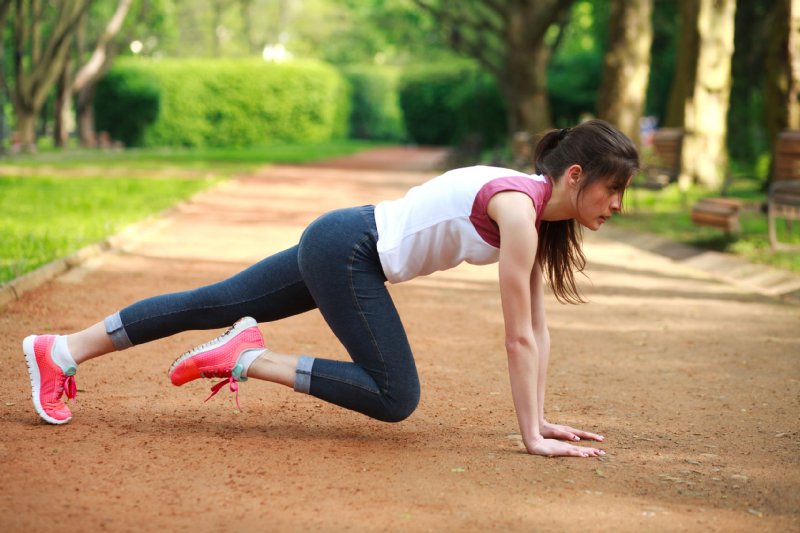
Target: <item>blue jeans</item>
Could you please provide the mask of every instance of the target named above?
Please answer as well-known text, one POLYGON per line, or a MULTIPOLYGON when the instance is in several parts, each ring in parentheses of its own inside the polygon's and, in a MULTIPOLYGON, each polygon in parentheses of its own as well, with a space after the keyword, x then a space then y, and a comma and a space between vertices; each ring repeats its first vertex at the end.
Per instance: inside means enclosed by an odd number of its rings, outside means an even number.
POLYGON ((318 308, 334 333, 347 350, 353 362, 343 362, 303 356, 299 361, 295 384, 296 390, 383 421, 396 422, 407 418, 419 403, 420 387, 416 367, 404 328, 387 289, 377 250, 377 234, 373 205, 330 212, 311 223, 302 235, 298 245, 267 258, 226 280, 197 289, 145 299, 121 310, 106 319, 106 328, 115 346, 120 349, 172 335, 182 331, 225 327, 244 316, 251 316, 259 322, 270 322, 318 308))

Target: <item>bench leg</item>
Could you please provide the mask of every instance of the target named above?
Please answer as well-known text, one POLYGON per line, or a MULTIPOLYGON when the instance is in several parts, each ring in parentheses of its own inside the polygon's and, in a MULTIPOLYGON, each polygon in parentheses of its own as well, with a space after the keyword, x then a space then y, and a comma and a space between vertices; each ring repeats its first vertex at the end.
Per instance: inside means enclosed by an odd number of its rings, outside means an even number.
POLYGON ((775 224, 775 210, 773 204, 770 202, 768 205, 768 232, 770 245, 773 250, 776 250, 778 247, 775 224))

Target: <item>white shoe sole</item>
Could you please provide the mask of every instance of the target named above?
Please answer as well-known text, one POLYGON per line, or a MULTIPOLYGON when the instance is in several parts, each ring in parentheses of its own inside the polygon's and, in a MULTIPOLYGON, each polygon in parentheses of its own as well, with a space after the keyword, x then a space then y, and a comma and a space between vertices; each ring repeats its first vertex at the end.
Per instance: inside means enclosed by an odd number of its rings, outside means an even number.
POLYGON ((32 400, 36 411, 43 420, 51 424, 60 425, 64 424, 70 421, 72 417, 62 420, 58 420, 48 415, 44 410, 41 404, 40 399, 41 378, 36 358, 34 345, 36 337, 34 334, 25 338, 23 342, 23 351, 30 379, 32 391, 32 400))

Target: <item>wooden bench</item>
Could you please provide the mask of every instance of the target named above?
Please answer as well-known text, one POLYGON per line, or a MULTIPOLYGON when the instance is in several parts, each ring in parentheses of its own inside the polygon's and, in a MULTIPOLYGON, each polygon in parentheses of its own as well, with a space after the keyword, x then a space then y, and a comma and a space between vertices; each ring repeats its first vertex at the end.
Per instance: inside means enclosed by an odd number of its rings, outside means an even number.
POLYGON ((800 130, 787 130, 780 133, 776 145, 773 167, 773 180, 770 187, 767 201, 768 227, 769 238, 771 246, 774 250, 785 249, 798 249, 800 246, 781 243, 777 240, 776 225, 776 218, 784 218, 788 231, 792 231, 792 220, 800 220, 800 130))
MULTIPOLYGON (((786 130, 779 135, 776 145, 773 169, 773 181, 767 199, 768 227, 770 243, 773 249, 792 249, 798 246, 779 243, 776 234, 776 218, 784 218, 790 231, 792 227, 792 220, 800 220, 800 131, 786 130)), ((722 190, 723 197, 704 198, 698 201, 692 208, 691 218, 694 224, 716 227, 732 234, 740 233, 739 214, 745 210, 760 210, 764 204, 724 197, 731 180, 730 175, 726 180, 722 190)))
POLYGON ((692 222, 696 225, 702 225, 715 227, 721 229, 730 234, 739 234, 741 230, 738 217, 745 204, 743 201, 736 199, 719 197, 701 199, 693 205, 691 215, 692 222))
POLYGON ((683 137, 683 128, 662 128, 653 131, 653 160, 643 168, 644 172, 635 178, 631 184, 632 187, 654 190, 659 190, 676 181, 680 173, 681 161, 681 153, 683 137))

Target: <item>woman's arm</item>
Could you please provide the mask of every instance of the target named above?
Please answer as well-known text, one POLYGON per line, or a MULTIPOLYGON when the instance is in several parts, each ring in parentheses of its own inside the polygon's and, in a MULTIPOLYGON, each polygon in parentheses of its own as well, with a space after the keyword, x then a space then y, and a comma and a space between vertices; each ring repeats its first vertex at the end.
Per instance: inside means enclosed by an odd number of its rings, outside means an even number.
POLYGON ((546 438, 576 441, 583 439, 602 441, 604 436, 566 426, 554 424, 547 422, 544 415, 544 407, 546 383, 550 349, 550 337, 546 322, 544 307, 543 284, 541 265, 535 263, 531 275, 531 304, 532 324, 534 335, 538 349, 539 359, 537 388, 538 392, 539 426, 541 435, 546 438))
POLYGON ((550 348, 550 339, 545 317, 542 272, 540 264, 535 263, 532 270, 530 283, 532 326, 539 354, 538 380, 537 387, 538 391, 539 423, 541 427, 545 422, 544 411, 545 390, 550 348))
POLYGON ((499 267, 499 280, 505 328, 506 349, 513 400, 524 444, 529 453, 543 455, 595 456, 602 454, 600 450, 576 446, 556 440, 544 438, 541 433, 539 397, 539 351, 534 333, 532 314, 531 277, 535 260, 538 239, 535 227, 535 212, 529 197, 519 192, 506 192, 495 195, 489 203, 488 214, 499 225, 501 241, 499 267))

